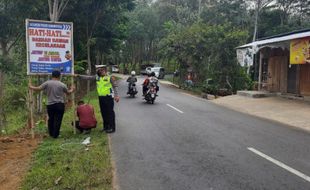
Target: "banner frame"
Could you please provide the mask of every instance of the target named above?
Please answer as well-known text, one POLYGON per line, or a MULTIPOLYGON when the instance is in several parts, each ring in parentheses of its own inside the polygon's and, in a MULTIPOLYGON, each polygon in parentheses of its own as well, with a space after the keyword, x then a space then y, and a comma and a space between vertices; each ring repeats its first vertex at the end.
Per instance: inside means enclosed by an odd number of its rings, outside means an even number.
POLYGON ((35 76, 43 76, 51 75, 51 73, 31 73, 30 70, 30 56, 29 45, 29 41, 28 28, 29 22, 38 22, 52 24, 67 24, 71 26, 71 54, 72 56, 71 61, 72 59, 71 68, 71 73, 61 73, 62 75, 67 76, 74 76, 74 39, 73 32, 74 34, 73 22, 57 22, 42 20, 31 19, 27 19, 25 20, 26 38, 26 42, 27 60, 27 75, 30 76, 30 75, 35 76))

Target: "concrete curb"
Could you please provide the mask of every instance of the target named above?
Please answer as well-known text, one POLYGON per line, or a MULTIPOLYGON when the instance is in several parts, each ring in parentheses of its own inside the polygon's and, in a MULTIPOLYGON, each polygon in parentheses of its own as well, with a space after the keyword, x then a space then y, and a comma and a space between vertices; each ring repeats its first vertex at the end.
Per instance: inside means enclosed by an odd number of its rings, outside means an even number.
POLYGON ((160 84, 172 86, 176 88, 180 88, 180 86, 168 81, 163 80, 159 80, 160 84))

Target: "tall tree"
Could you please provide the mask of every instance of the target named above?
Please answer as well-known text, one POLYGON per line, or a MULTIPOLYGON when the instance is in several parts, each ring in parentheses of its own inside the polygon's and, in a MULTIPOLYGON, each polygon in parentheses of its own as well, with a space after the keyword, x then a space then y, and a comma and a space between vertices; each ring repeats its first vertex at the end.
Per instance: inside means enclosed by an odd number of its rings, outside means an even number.
POLYGON ((297 22, 299 26, 303 27, 303 25, 307 25, 304 27, 310 27, 309 21, 310 17, 310 1, 302 0, 296 0, 298 1, 294 2, 294 11, 293 15, 297 17, 297 22))
POLYGON ((294 7, 294 5, 299 1, 297 0, 277 0, 277 1, 276 5, 278 6, 281 11, 282 9, 280 16, 281 14, 281 26, 282 26, 288 22, 288 18, 290 14, 294 7))
MULTIPOLYGON (((45 11, 43 2, 39 0, 9 1, 11 0, 0 0, 0 26, 1 24, 0 31, 0 97, 2 97, 5 95, 4 89, 5 73, 9 72, 9 68, 11 68, 14 63, 10 60, 12 59, 10 55, 12 51, 16 46, 21 39, 24 33, 24 23, 26 18, 39 18, 43 15, 45 11)), ((2 105, 0 107, 0 126, 3 118, 4 110, 4 106, 2 105)), ((2 103, 3 98, 0 101, 2 103)))
MULTIPOLYGON (((113 40, 118 38, 122 38, 124 28, 122 23, 126 21, 123 17, 124 17, 124 12, 132 9, 134 5, 132 0, 106 1, 91 0, 79 1, 75 0, 67 9, 69 9, 63 15, 64 20, 74 20, 75 26, 75 34, 79 34, 75 38, 75 48, 78 52, 77 56, 80 59, 87 59, 87 73, 91 74, 93 69, 95 57, 98 57, 98 49, 103 50, 100 52, 108 52, 107 48, 108 49, 114 46, 115 43, 121 43, 117 40, 113 40)), ((89 90, 89 84, 88 87, 89 90)))
POLYGON ((49 16, 51 21, 55 22, 59 21, 60 18, 67 5, 70 0, 48 0, 49 10, 49 16))
POLYGON ((270 5, 270 3, 274 0, 253 0, 255 7, 254 25, 253 39, 251 40, 254 41, 257 39, 258 25, 260 13, 263 9, 269 5, 270 5))

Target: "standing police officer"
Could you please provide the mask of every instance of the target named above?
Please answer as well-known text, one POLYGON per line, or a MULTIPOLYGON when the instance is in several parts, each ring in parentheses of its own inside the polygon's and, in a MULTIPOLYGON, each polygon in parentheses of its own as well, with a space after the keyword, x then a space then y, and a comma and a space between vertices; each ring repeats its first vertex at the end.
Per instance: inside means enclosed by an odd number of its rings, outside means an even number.
POLYGON ((115 132, 115 118, 114 105, 114 101, 119 103, 119 98, 117 89, 117 85, 115 77, 111 76, 108 75, 106 66, 102 66, 98 68, 96 76, 78 75, 76 76, 80 76, 82 79, 91 80, 96 80, 97 90, 98 95, 99 97, 99 101, 100 109, 102 117, 104 123, 103 130, 104 131, 108 133, 112 133, 115 132))

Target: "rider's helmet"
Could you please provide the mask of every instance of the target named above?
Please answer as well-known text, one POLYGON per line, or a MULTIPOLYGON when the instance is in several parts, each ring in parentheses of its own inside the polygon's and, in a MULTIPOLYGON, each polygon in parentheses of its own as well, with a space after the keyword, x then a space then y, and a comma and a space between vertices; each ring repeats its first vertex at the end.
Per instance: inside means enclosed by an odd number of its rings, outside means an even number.
POLYGON ((136 72, 135 71, 131 71, 131 75, 134 76, 136 75, 136 72))
POLYGON ((155 72, 152 72, 151 75, 153 78, 155 76, 155 72))

